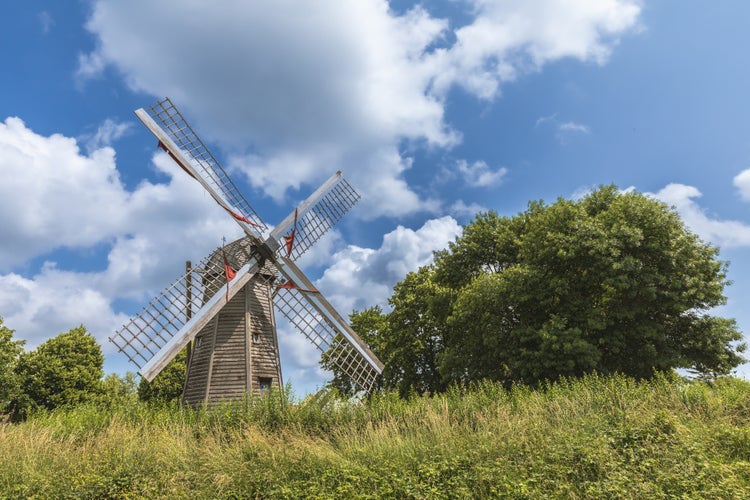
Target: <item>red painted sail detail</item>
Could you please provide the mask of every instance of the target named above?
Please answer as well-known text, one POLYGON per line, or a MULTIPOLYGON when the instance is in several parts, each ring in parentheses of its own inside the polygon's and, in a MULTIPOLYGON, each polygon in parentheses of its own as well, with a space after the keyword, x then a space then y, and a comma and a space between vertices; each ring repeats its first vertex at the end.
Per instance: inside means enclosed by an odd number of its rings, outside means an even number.
POLYGON ((286 282, 280 285, 277 285, 277 288, 282 289, 293 289, 298 290, 302 292, 313 293, 321 293, 315 289, 304 289, 298 286, 295 282, 291 280, 287 280, 286 282))
POLYGON ((229 299, 229 282, 236 277, 236 272, 229 264, 226 255, 222 249, 223 260, 224 264, 224 270, 227 284, 226 295, 226 303, 229 299))
POLYGON ((298 208, 295 208, 294 223, 293 228, 289 235, 285 236, 284 237, 287 253, 287 257, 290 257, 294 245, 294 241, 296 233, 297 228, 297 224, 298 208))
POLYGON ((186 167, 172 152, 162 141, 159 141, 157 146, 168 154, 186 173, 192 177, 195 178, 194 176, 186 167))
POLYGON ((260 227, 260 225, 245 217, 237 213, 226 207, 224 207, 227 212, 233 217, 238 220, 245 222, 252 226, 256 227, 260 227))

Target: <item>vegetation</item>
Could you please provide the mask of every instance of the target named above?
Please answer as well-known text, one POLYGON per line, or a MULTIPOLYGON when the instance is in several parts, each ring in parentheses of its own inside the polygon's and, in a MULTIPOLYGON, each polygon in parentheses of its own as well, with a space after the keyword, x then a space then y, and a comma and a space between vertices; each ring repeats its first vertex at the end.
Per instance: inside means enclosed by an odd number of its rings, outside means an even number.
MULTIPOLYGON (((383 390, 364 402, 326 396, 297 404, 289 388, 198 411, 177 406, 185 374, 184 352, 151 383, 137 382, 135 374, 102 376, 103 353, 83 325, 50 339, 28 353, 0 319, 0 498, 134 498, 138 497, 401 498, 563 497, 568 498, 745 498, 750 496, 750 383, 725 376, 743 360, 744 344, 733 320, 711 316, 708 311, 725 301, 726 263, 718 261, 718 250, 689 233, 673 210, 650 198, 605 186, 578 201, 560 200, 553 204, 533 203, 515 218, 481 213, 447 249, 437 253, 434 265, 420 268, 395 286, 388 313, 377 307, 351 314, 352 326, 384 361, 383 390), (675 376, 675 368, 689 368, 700 377, 692 382, 675 376)), ((346 395, 354 391, 350 383, 334 369, 333 387, 346 395)), ((324 355, 322 365, 333 369, 333 360, 324 355)))
POLYGON ((15 402, 17 417, 23 417, 38 408, 52 409, 65 405, 74 405, 97 399, 102 393, 103 359, 100 347, 93 336, 80 326, 50 339, 41 344, 37 349, 20 355, 16 369, 23 391, 15 402))
MULTIPOLYGON (((482 379, 498 380, 507 386, 520 382, 533 385, 567 376, 578 376, 588 373, 624 373, 639 379, 677 368, 691 369, 708 379, 728 373, 743 361, 742 335, 733 320, 711 316, 708 311, 725 302, 726 263, 718 260, 718 250, 691 233, 673 210, 660 202, 636 193, 623 193, 612 186, 602 187, 578 201, 561 199, 550 205, 534 201, 523 214, 503 218, 492 212, 480 214, 446 250, 437 252, 435 263, 409 275, 395 287, 391 300, 392 312, 385 314, 378 308, 353 313, 352 322, 386 366, 383 381, 386 387, 397 388, 401 394, 444 391, 451 383, 465 384, 482 379)), ((329 359, 323 365, 335 370, 329 359)))
POLYGON ((12 339, 13 331, 3 325, 3 321, 0 316, 0 416, 12 411, 12 401, 18 398, 21 393, 21 387, 19 378, 16 372, 16 367, 19 357, 23 351, 23 341, 16 341, 12 339))
POLYGON ((365 404, 330 403, 290 406, 276 394, 206 411, 181 410, 174 406, 150 406, 132 398, 108 409, 94 404, 35 413, 25 422, 0 428, 0 498, 254 498, 549 498, 747 498, 750 493, 750 383, 726 377, 712 385, 663 376, 640 382, 623 376, 591 375, 576 379, 564 379, 535 390, 520 385, 507 390, 500 383, 484 382, 465 388, 451 387, 441 395, 403 399, 394 393, 382 393, 365 404))
POLYGON ((157 402, 166 403, 179 403, 182 395, 186 373, 187 353, 184 348, 150 383, 142 378, 138 387, 138 397, 143 401, 155 403, 157 402))

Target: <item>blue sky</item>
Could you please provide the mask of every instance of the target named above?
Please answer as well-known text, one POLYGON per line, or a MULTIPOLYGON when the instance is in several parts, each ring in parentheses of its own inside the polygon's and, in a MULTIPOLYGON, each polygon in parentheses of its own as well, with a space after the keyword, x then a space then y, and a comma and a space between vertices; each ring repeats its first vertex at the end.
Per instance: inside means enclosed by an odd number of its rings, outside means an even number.
MULTIPOLYGON (((747 276, 750 269, 750 65, 748 61, 750 4, 738 0, 717 2, 613 0, 450 0, 418 4, 406 1, 311 2, 272 1, 212 3, 127 1, 4 2, 0 42, 3 72, 0 87, 0 317, 30 347, 82 323, 103 343, 107 371, 123 372, 130 368, 105 339, 180 273, 186 259, 199 260, 226 237, 238 236, 236 227, 197 186, 156 149, 154 139, 131 112, 170 95, 231 174, 255 209, 271 224, 279 221, 321 182, 340 168, 364 199, 301 264, 342 313, 386 302, 394 283, 431 259, 432 251, 443 248, 478 211, 491 209, 508 216, 524 210, 529 200, 576 197, 598 185, 611 183, 654 195, 674 206, 697 234, 721 248, 721 258, 730 261, 728 303, 717 312, 737 319, 742 330, 750 332, 747 276)), ((302 393, 321 385, 326 378, 302 336, 280 327, 283 374, 302 393)))

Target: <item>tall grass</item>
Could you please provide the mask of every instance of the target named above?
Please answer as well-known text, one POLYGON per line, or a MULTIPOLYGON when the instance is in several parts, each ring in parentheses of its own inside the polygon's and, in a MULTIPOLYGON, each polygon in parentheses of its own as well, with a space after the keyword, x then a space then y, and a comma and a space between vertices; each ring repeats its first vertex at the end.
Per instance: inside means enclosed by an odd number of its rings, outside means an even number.
POLYGON ((581 379, 560 381, 535 391, 521 386, 507 390, 493 383, 479 383, 467 389, 454 388, 440 395, 402 400, 392 393, 378 394, 366 403, 327 402, 296 405, 279 393, 197 412, 171 407, 152 407, 132 401, 110 408, 86 406, 36 415, 26 422, 0 429, 0 498, 254 498, 480 498, 484 497, 533 498, 750 498, 750 383, 735 379, 722 379, 714 385, 692 384, 667 376, 640 383, 624 377, 592 375, 581 379))

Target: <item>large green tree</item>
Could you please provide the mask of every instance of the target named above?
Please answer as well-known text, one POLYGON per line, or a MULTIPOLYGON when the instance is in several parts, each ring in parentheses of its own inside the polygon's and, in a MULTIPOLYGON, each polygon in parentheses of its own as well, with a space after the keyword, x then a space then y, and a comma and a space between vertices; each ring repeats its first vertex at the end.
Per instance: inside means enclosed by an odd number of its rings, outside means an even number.
POLYGON ((513 217, 502 217, 493 212, 480 214, 447 249, 436 253, 435 264, 408 275, 395 289, 390 301, 392 311, 381 316, 377 331, 369 333, 377 354, 387 363, 382 382, 403 392, 440 390, 449 384, 488 378, 506 383, 530 383, 593 372, 620 372, 639 378, 680 367, 712 376, 728 373, 743 361, 742 335, 733 320, 711 316, 711 309, 724 303, 727 264, 718 259, 718 249, 704 242, 686 228, 675 211, 659 201, 634 192, 624 193, 611 186, 601 187, 580 200, 560 199, 552 204, 532 201, 527 210, 513 217))
POLYGON ((17 411, 21 417, 27 415, 29 411, 38 408, 52 409, 65 405, 72 405, 84 402, 97 400, 102 392, 103 358, 100 347, 93 336, 81 325, 46 341, 40 345, 33 351, 22 354, 16 369, 22 385, 23 393, 19 399, 17 411))
POLYGON ((0 316, 0 416, 12 410, 11 402, 19 397, 20 393, 20 381, 15 369, 22 351, 24 342, 20 340, 13 340, 13 335, 14 331, 4 326, 2 318, 0 316))
POLYGON ((638 378, 679 367, 717 374, 727 373, 743 361, 744 345, 734 344, 743 337, 732 320, 710 316, 709 311, 725 302, 726 263, 718 260, 718 249, 705 243, 687 229, 675 211, 659 201, 637 193, 621 193, 614 186, 602 187, 578 201, 559 199, 555 204, 532 203, 526 212, 510 218, 485 213, 445 251, 437 254, 435 280, 457 290, 447 321, 446 348, 441 358, 441 370, 447 381, 483 378, 532 383, 565 375, 579 375, 591 371, 624 373, 638 378))

